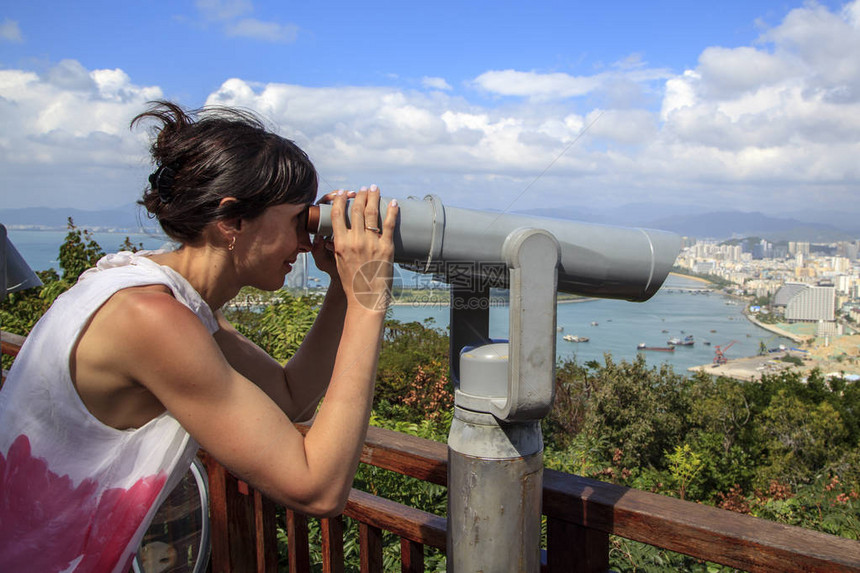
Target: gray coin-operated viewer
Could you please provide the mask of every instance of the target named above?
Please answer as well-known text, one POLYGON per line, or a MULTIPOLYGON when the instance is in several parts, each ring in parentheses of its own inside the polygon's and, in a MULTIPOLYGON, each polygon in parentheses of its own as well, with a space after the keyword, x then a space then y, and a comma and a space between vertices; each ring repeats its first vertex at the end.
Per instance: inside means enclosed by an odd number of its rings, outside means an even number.
MULTIPOLYGON (((458 573, 485 572, 537 572, 540 567, 540 529, 543 463, 540 421, 551 409, 554 391, 557 292, 640 301, 648 300, 663 284, 680 250, 680 238, 668 232, 597 225, 570 221, 446 207, 436 196, 398 201, 400 213, 395 230, 395 261, 417 272, 431 273, 451 285, 450 358, 455 391, 454 417, 449 436, 447 570, 458 573), (489 336, 490 291, 492 287, 509 288, 509 342, 492 341, 489 336)), ((331 234, 330 206, 312 207, 307 228, 314 233, 331 234)), ((383 199, 380 206, 383 218, 388 201, 383 199)))
POLYGON ((22 290, 43 285, 38 277, 30 268, 8 238, 6 227, 0 223, 0 301, 4 301, 7 295, 22 290))

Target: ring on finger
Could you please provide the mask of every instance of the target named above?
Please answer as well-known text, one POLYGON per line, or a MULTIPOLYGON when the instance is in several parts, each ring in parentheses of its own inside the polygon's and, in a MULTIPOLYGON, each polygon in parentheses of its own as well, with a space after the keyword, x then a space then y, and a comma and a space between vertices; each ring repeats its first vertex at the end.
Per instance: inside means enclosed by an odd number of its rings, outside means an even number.
POLYGON ((373 226, 366 226, 365 228, 366 230, 381 234, 381 229, 377 227, 373 226))

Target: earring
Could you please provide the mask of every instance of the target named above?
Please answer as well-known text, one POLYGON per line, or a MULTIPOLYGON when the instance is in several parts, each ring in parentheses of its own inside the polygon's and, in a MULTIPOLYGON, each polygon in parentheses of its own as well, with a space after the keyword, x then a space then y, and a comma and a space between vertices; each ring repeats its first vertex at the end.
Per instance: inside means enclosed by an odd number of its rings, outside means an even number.
POLYGON ((228 251, 233 251, 235 246, 236 240, 236 236, 234 235, 231 240, 230 244, 228 246, 228 251))

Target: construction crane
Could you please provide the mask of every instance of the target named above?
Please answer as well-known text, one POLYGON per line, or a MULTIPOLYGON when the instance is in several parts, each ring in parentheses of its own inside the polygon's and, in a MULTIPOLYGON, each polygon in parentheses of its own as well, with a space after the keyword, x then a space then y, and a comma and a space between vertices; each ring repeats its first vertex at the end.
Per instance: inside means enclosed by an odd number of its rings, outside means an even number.
POLYGON ((718 365, 727 363, 728 359, 725 355, 729 348, 735 344, 737 340, 732 340, 731 342, 725 345, 715 345, 715 354, 714 358, 713 363, 718 365))

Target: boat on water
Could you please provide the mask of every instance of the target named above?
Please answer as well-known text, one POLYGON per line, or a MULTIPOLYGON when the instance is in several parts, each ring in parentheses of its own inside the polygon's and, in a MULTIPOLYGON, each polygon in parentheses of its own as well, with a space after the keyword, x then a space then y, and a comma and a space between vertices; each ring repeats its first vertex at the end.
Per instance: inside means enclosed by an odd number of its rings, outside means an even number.
POLYGON ((645 343, 641 343, 637 345, 637 350, 644 351, 657 351, 670 352, 674 352, 675 348, 674 346, 663 347, 649 346, 648 347, 645 343))
POLYGON ((591 321, 591 326, 598 326, 599 323, 595 321, 593 321, 592 323, 591 321))
POLYGON ((570 342, 574 342, 578 343, 583 342, 588 342, 590 338, 586 337, 569 334, 562 336, 563 340, 570 342))
POLYGON ((670 346, 690 346, 694 345, 694 339, 692 335, 686 335, 683 339, 675 337, 669 339, 667 342, 670 346))

